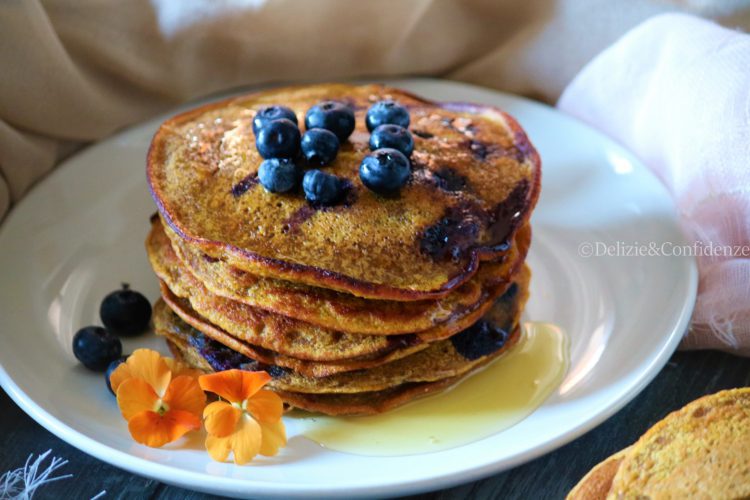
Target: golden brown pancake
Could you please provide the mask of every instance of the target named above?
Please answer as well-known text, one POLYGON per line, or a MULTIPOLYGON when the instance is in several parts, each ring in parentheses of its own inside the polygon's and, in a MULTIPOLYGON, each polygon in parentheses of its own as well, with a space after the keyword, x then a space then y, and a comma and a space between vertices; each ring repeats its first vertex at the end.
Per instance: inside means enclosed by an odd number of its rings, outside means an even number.
MULTIPOLYGON (((344 394, 321 394, 299 393, 280 390, 275 391, 286 403, 292 407, 307 411, 333 415, 368 415, 380 413, 394 409, 416 399, 444 390, 466 377, 468 373, 463 375, 434 382, 410 383, 381 391, 344 394)), ((479 367, 475 367, 473 371, 479 367)))
MULTIPOLYGON (((491 354, 472 361, 471 366, 460 374, 427 382, 409 382, 374 391, 317 393, 288 391, 274 386, 274 379, 267 386, 278 394, 289 405, 301 409, 334 415, 350 415, 380 413, 402 405, 414 399, 446 388, 454 384, 473 371, 502 355, 517 342, 520 334, 520 326, 511 331, 507 341, 503 348, 491 354)), ((209 372, 214 370, 196 347, 179 337, 170 337, 167 342, 173 355, 195 368, 209 372)), ((271 370, 272 376, 279 374, 271 370)), ((255 366, 247 369, 257 369, 255 366)))
MULTIPOLYGON (((190 300, 175 295, 163 281, 160 285, 162 299, 185 321, 200 331, 219 331, 239 341, 302 360, 327 363, 341 361, 380 359, 391 354, 396 349, 426 343, 414 335, 392 336, 376 336, 354 335, 330 331, 270 313, 265 313, 257 323, 253 319, 253 327, 259 328, 260 334, 241 328, 248 322, 238 314, 236 320, 222 315, 223 311, 209 311, 209 316, 202 314, 193 307, 190 300), (341 346, 336 343, 337 337, 341 339, 341 346), (232 329, 224 328, 227 323, 232 329)), ((238 303, 240 312, 249 307, 238 303)))
MULTIPOLYGON (((274 380, 269 384, 270 388, 294 392, 313 393, 348 393, 377 391, 411 382, 430 382, 463 374, 486 359, 498 356, 517 339, 509 334, 514 331, 517 318, 501 326, 489 315, 474 326, 448 340, 439 341, 429 345, 427 349, 394 361, 364 370, 336 374, 324 377, 310 377, 283 367, 280 355, 271 359, 273 366, 269 369, 267 361, 256 362, 260 356, 250 359, 246 358, 234 343, 214 344, 203 338, 200 332, 191 327, 176 316, 163 313, 169 309, 157 304, 154 317, 155 328, 158 334, 166 336, 169 340, 186 339, 190 349, 198 349, 215 369, 241 368, 246 369, 266 369, 274 375, 274 380)), ((497 316, 507 322, 508 313, 503 311, 497 316)))
MULTIPOLYGON (((313 394, 297 393, 279 390, 274 390, 288 406, 308 411, 336 416, 353 415, 367 415, 385 412, 419 398, 445 389, 456 383, 469 374, 435 382, 406 384, 382 391, 347 394, 313 394)), ((182 361, 195 368, 208 372, 213 371, 204 358, 194 349, 190 349, 187 343, 169 340, 168 345, 173 355, 182 361)))
MULTIPOLYGON (((243 356, 267 365, 274 365, 290 369, 307 378, 326 377, 339 373, 349 372, 371 368, 389 363, 429 348, 427 341, 400 342, 386 353, 376 357, 369 357, 345 360, 318 362, 295 358, 253 345, 236 338, 202 318, 191 308, 188 301, 175 297, 168 288, 162 287, 162 301, 157 302, 154 307, 153 319, 155 332, 169 339, 176 337, 189 337, 202 334, 243 356)), ((495 324, 513 325, 517 323, 528 294, 528 286, 530 275, 527 267, 515 279, 513 287, 504 295, 496 301, 485 317, 491 317, 495 324)), ((310 347, 312 351, 315 347, 315 340, 311 338, 310 347)))
MULTIPOLYGON (((188 247, 178 238, 172 239, 173 247, 181 263, 213 294, 335 331, 371 335, 396 335, 424 331, 442 324, 449 328, 451 324, 466 324, 466 317, 476 318, 478 309, 486 310, 490 303, 507 288, 510 276, 519 268, 525 258, 530 242, 530 225, 526 224, 519 230, 503 262, 485 262, 473 278, 444 298, 409 302, 386 300, 367 300, 343 293, 271 278, 262 278, 237 270, 227 263, 210 258, 188 247)), ((157 248, 165 244, 159 232, 158 221, 154 223, 148 245, 157 248)))
POLYGON ((566 495, 566 500, 605 500, 610 490, 614 476, 628 451, 629 453, 630 448, 625 448, 604 460, 589 471, 573 489, 566 495))
POLYGON ((251 274, 332 289, 368 298, 400 300, 421 300, 446 296, 481 270, 480 261, 497 259, 507 251, 517 229, 527 221, 539 195, 541 160, 521 128, 511 117, 492 107, 431 102, 399 90, 376 85, 329 84, 275 89, 225 100, 184 113, 165 122, 155 135, 148 156, 148 181, 161 215, 187 246, 251 274), (342 145, 337 158, 326 170, 349 181, 346 201, 334 207, 318 208, 311 206, 300 192, 281 195, 269 193, 256 183, 260 161, 250 124, 259 107, 280 103, 293 109, 301 120, 309 107, 328 99, 345 101, 355 109, 356 131, 342 145), (392 97, 408 108, 415 142, 411 179, 396 197, 382 197, 365 188, 358 177, 359 164, 369 151, 364 116, 371 103, 392 97))
POLYGON ((613 479, 608 498, 750 498, 750 387, 723 391, 701 398, 672 413, 648 430, 630 449, 623 459, 613 479))
MULTIPOLYGON (((419 318, 418 314, 425 311, 437 325, 423 330, 425 337, 433 337, 438 329, 438 336, 450 335, 476 321, 491 305, 491 299, 503 293, 525 258, 530 242, 530 229, 528 225, 520 230, 504 263, 495 265, 481 274, 490 285, 482 289, 477 276, 459 290, 462 294, 448 300, 407 303, 391 301, 371 301, 328 290, 271 279, 259 278, 217 262, 207 261, 202 257, 194 256, 194 266, 189 268, 176 255, 158 219, 154 219, 146 244, 149 259, 156 273, 178 296, 190 298, 194 308, 213 322, 233 333, 239 330, 222 322, 214 312, 218 310, 226 311, 241 322, 248 321, 238 329, 257 331, 257 323, 263 323, 268 315, 263 310, 267 309, 282 315, 290 313, 303 319, 312 318, 315 325, 321 322, 345 325, 345 331, 368 334, 366 326, 379 327, 375 334, 391 334, 395 330, 409 331, 408 325, 430 326, 429 318, 419 318), (220 283, 212 288, 225 293, 217 294, 208 290, 200 277, 220 283), (325 311, 325 318, 321 320, 315 316, 320 311, 325 311), (436 321, 447 316, 453 316, 454 321, 436 321), (250 307, 241 307, 238 301, 250 307), (193 273, 197 268, 198 276, 193 273)), ((274 349, 258 339, 247 338, 249 342, 274 349)), ((272 328, 268 336, 278 337, 281 330, 272 328)), ((312 330, 308 335, 319 335, 321 329, 312 330)), ((339 336, 341 331, 328 326, 339 336)), ((344 349, 347 344, 335 339, 344 349)))
POLYGON ((606 459, 591 470, 571 491, 566 498, 570 500, 639 499, 725 498, 729 499, 750 498, 750 387, 723 391, 697 399, 679 410, 671 413, 651 427, 637 442, 606 459))
POLYGON ((408 383, 432 382, 463 375, 483 363, 502 355, 515 344, 520 333, 516 324, 505 330, 509 338, 502 348, 477 358, 468 358, 461 354, 450 339, 433 343, 426 349, 383 365, 361 371, 339 373, 327 377, 315 378, 307 377, 297 372, 286 371, 269 383, 269 388, 290 392, 309 394, 346 394, 381 391, 408 383))
POLYGON ((338 373, 369 368, 395 360, 426 348, 428 343, 403 343, 378 356, 328 361, 314 361, 292 357, 248 343, 233 336, 202 318, 193 311, 187 301, 176 297, 167 289, 162 288, 162 302, 154 305, 154 323, 156 333, 170 339, 176 336, 202 334, 214 341, 250 359, 268 365, 273 365, 291 369, 308 377, 325 377, 338 373))
POLYGON ((150 262, 156 274, 174 295, 188 300, 192 309, 199 315, 241 341, 297 358, 318 361, 325 361, 383 355, 399 345, 417 342, 413 335, 377 336, 351 335, 279 315, 236 301, 209 292, 201 282, 180 263, 157 220, 150 234, 146 244, 150 262))

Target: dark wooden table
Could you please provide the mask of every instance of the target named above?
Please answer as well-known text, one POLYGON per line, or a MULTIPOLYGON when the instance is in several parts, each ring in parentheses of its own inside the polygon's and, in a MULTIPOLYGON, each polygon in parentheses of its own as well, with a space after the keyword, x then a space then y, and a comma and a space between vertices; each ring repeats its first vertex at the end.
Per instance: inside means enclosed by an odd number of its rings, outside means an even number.
MULTIPOLYGON (((481 481, 410 498, 417 499, 507 498, 512 499, 560 499, 594 465, 607 456, 631 443, 654 423, 670 412, 701 396, 724 389, 750 385, 750 360, 717 352, 677 352, 654 381, 632 402, 600 426, 564 447, 524 465, 481 481)), ((37 491, 36 499, 55 498, 76 499, 93 497, 103 490, 107 492, 106 498, 205 499, 214 497, 177 488, 137 476, 104 463, 81 452, 52 435, 20 410, 4 392, 0 391, 0 473, 22 466, 29 454, 38 454, 52 448, 54 454, 70 461, 59 473, 73 473, 75 477, 45 486, 37 491)))

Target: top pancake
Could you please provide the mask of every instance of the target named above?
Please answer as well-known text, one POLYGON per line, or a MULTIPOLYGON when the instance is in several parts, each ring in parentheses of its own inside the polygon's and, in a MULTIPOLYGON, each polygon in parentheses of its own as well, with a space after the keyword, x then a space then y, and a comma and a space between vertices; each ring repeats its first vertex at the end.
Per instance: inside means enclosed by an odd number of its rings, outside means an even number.
POLYGON ((501 257, 519 226, 527 220, 539 194, 540 159, 517 122, 499 110, 482 106, 433 103, 399 90, 376 85, 360 86, 329 84, 278 89, 229 99, 182 114, 165 122, 155 135, 148 156, 148 180, 162 217, 181 238, 208 255, 251 273, 350 293, 361 297, 400 300, 419 300, 444 296, 475 274, 479 261, 501 257), (271 194, 257 184, 257 170, 262 160, 256 151, 251 123, 257 109, 275 103, 293 108, 302 124, 306 110, 321 100, 345 101, 355 109, 356 130, 342 145, 336 160, 324 170, 349 180, 347 199, 336 207, 316 208, 306 202, 302 193, 271 194), (415 143, 410 180, 397 197, 383 198, 364 187, 358 176, 359 165, 369 150, 364 118, 370 104, 391 97, 409 109, 415 143))

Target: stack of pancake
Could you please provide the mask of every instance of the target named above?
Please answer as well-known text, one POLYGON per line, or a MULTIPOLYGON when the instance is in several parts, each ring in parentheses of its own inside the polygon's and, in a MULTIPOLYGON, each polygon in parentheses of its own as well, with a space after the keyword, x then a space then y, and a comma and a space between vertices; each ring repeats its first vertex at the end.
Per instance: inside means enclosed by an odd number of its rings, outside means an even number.
POLYGON ((519 319, 527 298, 530 273, 524 262, 532 236, 528 220, 539 195, 540 158, 515 120, 495 108, 461 104, 436 104, 391 87, 330 84, 279 89, 239 97, 205 106, 166 121, 155 135, 148 157, 148 181, 158 208, 146 245, 150 261, 161 283, 162 299, 155 305, 154 326, 176 355, 193 366, 208 371, 234 368, 268 371, 273 379, 269 384, 290 406, 334 415, 378 413, 449 386, 510 349, 519 338, 519 319), (252 120, 258 109, 270 105, 285 105, 302 117, 307 109, 323 100, 339 100, 354 108, 357 127, 326 170, 346 180, 346 198, 333 207, 312 206, 301 193, 272 194, 257 182, 257 170, 262 160, 254 147, 252 120), (358 178, 359 164, 369 151, 364 116, 372 102, 392 98, 409 109, 415 146, 411 159, 412 176, 398 195, 384 197, 368 190, 358 178))

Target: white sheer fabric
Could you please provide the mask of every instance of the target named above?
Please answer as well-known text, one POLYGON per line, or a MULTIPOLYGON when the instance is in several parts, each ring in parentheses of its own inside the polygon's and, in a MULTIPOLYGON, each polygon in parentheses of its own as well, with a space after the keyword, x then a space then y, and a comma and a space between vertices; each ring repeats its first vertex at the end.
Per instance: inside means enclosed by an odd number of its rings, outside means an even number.
POLYGON ((558 104, 559 108, 599 128, 637 154, 664 182, 676 197, 686 232, 700 244, 707 255, 699 256, 700 288, 692 328, 683 344, 685 348, 714 348, 736 350, 750 356, 750 36, 690 16, 666 14, 651 19, 634 29, 588 64, 565 90, 558 104))

